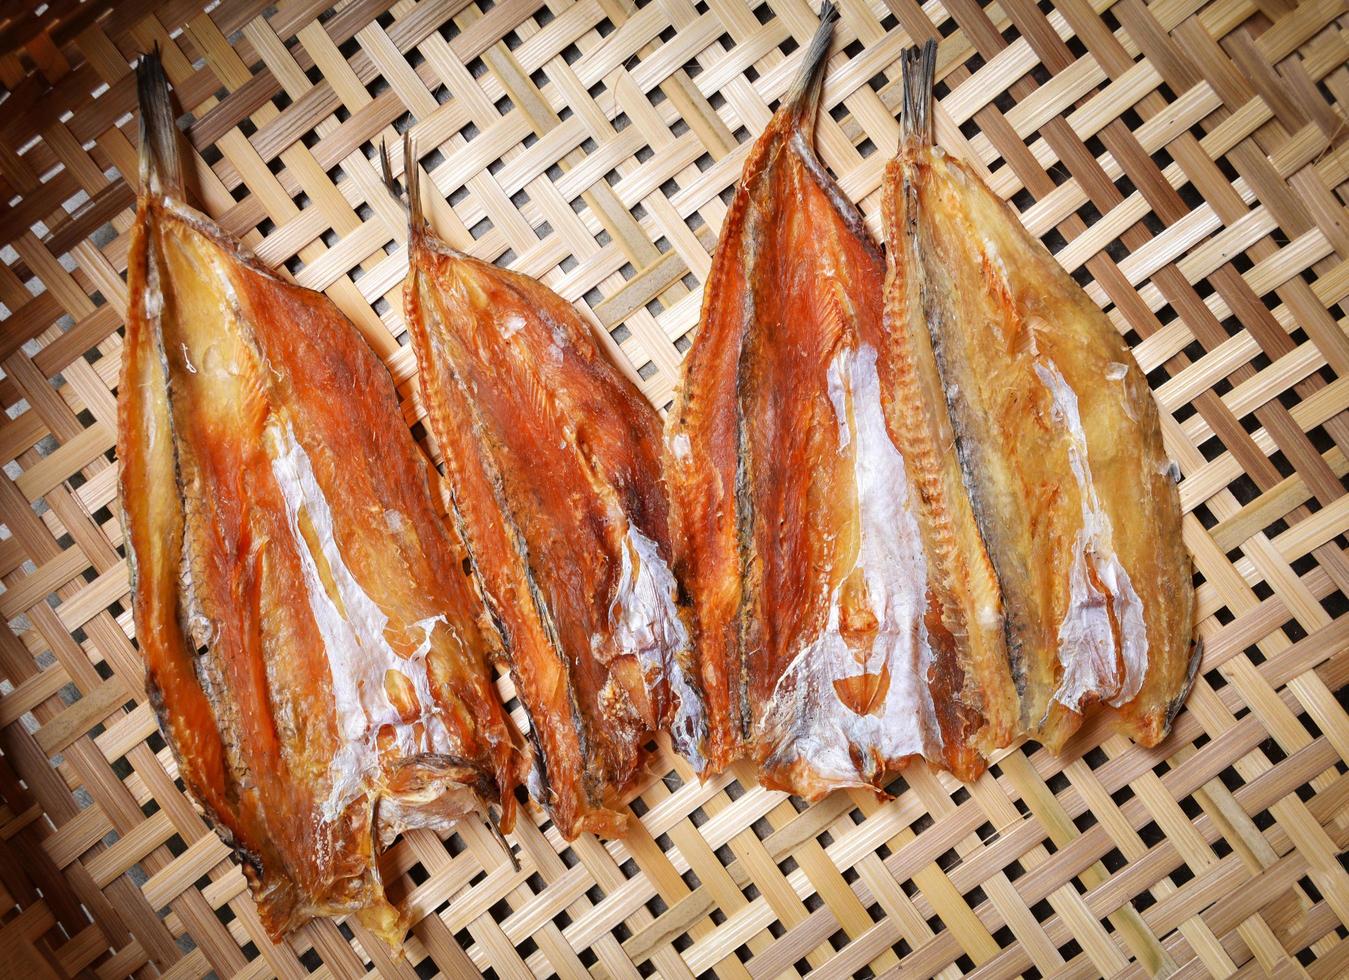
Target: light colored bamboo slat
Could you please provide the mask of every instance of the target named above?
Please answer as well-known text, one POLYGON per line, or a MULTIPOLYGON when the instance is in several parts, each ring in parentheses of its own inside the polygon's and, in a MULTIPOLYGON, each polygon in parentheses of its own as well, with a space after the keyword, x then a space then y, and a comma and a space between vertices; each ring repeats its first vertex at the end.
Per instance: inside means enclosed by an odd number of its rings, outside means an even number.
POLYGON ((401 211, 383 190, 375 152, 387 141, 402 172, 400 133, 411 122, 437 197, 429 209, 445 236, 474 254, 540 277, 594 321, 615 357, 659 408, 671 401, 728 199, 748 149, 788 85, 815 24, 816 0, 354 0, 336 4, 253 0, 55 0, 0 20, 0 405, 0 613, 0 962, 17 975, 171 976, 575 976, 1126 975, 1343 975, 1349 971, 1349 725, 1341 696, 1349 677, 1349 320, 1349 41, 1344 0, 1019 0, 843 0, 818 134, 821 154, 878 232, 878 187, 896 140, 901 50, 928 37, 939 39, 938 138, 980 170, 1110 315, 1150 377, 1181 478, 1185 540, 1195 559, 1205 660, 1191 700, 1164 745, 1145 752, 1092 723, 1056 758, 1031 745, 1012 748, 972 787, 924 770, 895 781, 893 801, 841 792, 811 807, 759 788, 743 765, 703 785, 662 746, 631 805, 640 822, 627 841, 565 843, 538 812, 512 835, 517 871, 482 826, 406 834, 386 854, 385 875, 416 921, 401 962, 353 923, 312 922, 280 947, 266 941, 241 872, 183 794, 146 697, 130 619, 113 447, 137 140, 132 59, 157 41, 183 111, 201 205, 275 267, 334 298, 390 365, 410 424, 423 417, 400 308, 407 240, 401 211))

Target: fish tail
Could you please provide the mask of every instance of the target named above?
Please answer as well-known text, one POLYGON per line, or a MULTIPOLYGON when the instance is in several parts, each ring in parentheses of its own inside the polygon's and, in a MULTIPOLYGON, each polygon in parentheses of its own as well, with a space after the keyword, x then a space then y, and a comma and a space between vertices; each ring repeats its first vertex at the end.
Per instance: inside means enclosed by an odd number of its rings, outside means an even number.
POLYGON ((838 18, 838 10, 831 1, 827 0, 821 5, 819 25, 807 49, 799 72, 784 99, 784 105, 788 106, 808 140, 812 137, 822 85, 824 68, 832 37, 834 25, 838 18))
POLYGON ((141 114, 141 128, 139 168, 142 188, 158 194, 170 194, 181 199, 183 195, 183 179, 177 139, 177 128, 159 50, 157 43, 151 51, 143 54, 136 68, 138 96, 141 114))
POLYGON ((901 63, 903 94, 901 117, 901 138, 916 138, 919 142, 927 144, 932 142, 932 123, 931 112, 937 48, 935 41, 930 39, 920 47, 916 46, 906 50, 901 63))
POLYGON ((417 158, 413 150, 411 129, 404 132, 405 177, 407 192, 407 197, 411 226, 416 231, 426 228, 427 224, 422 205, 420 186, 420 172, 417 158))

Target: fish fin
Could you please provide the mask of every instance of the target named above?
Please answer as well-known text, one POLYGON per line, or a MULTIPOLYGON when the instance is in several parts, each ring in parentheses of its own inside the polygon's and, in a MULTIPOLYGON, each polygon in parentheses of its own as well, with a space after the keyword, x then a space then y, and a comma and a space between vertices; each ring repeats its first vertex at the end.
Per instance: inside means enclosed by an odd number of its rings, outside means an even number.
POLYGON ((136 68, 138 97, 141 112, 140 177, 142 188, 155 193, 184 199, 181 163, 177 141, 177 129, 168 86, 157 43, 152 50, 143 54, 136 68))
MULTIPOLYGON (((411 222, 409 206, 402 189, 397 179, 393 174, 391 161, 388 150, 388 140, 381 140, 379 151, 382 175, 385 186, 393 198, 408 215, 411 222)), ((405 133, 405 171, 410 165, 410 158, 407 152, 407 137, 405 133)))
POLYGON ((891 675, 888 665, 882 664, 878 671, 864 673, 850 677, 838 678, 833 681, 835 692, 841 702, 857 715, 875 715, 880 716, 883 712, 891 681, 891 675))
POLYGON ((405 179, 407 194, 407 201, 411 226, 414 232, 430 228, 423 209, 420 185, 420 173, 418 159, 414 151, 410 127, 404 134, 405 179))
POLYGON ((821 5, 819 25, 805 53, 800 70, 784 98, 783 103, 796 118, 796 126, 800 128, 807 143, 812 142, 825 65, 832 38, 834 25, 838 18, 838 10, 830 0, 821 5))
POLYGON ((929 38, 921 47, 915 46, 905 50, 901 63, 903 98, 901 114, 901 138, 916 137, 922 144, 932 143, 932 107, 937 48, 935 41, 929 38))

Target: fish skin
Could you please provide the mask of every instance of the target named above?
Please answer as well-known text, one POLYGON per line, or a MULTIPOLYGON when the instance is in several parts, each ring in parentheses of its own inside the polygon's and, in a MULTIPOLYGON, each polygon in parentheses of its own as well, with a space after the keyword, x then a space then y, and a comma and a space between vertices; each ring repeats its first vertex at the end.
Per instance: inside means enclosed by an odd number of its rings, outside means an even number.
POLYGON ((902 398, 914 391, 883 321, 886 259, 813 151, 813 132, 833 10, 828 5, 798 81, 750 153, 725 222, 705 291, 703 313, 667 430, 666 459, 677 567, 695 612, 697 650, 708 715, 705 776, 744 756, 758 764, 761 783, 815 800, 840 786, 883 788, 892 774, 919 758, 970 779, 984 768, 984 751, 1009 736, 1016 700, 1001 642, 995 582, 988 595, 972 595, 966 570, 934 551, 935 532, 946 528, 923 495, 945 493, 945 483, 920 480, 928 470, 960 479, 952 451, 923 429, 922 399, 902 398), (969 600, 982 599, 994 612, 950 629, 932 607, 955 584, 969 600), (972 665, 970 634, 982 638, 987 651, 972 665))
POLYGON ((567 840, 587 831, 614 838, 627 830, 626 798, 642 778, 646 741, 658 730, 669 730, 677 750, 694 755, 702 741, 702 697, 690 673, 687 619, 669 565, 668 505, 660 471, 660 416, 601 350, 589 327, 569 304, 536 280, 466 256, 435 236, 421 216, 416 166, 408 167, 412 228, 405 306, 430 428, 443 451, 456 511, 483 591, 506 640, 506 658, 529 721, 538 785, 532 789, 567 840))
POLYGON ((1118 729, 1148 747, 1164 738, 1195 670, 1194 599, 1189 558, 1183 543, 1179 497, 1163 445, 1158 410, 1142 372, 1111 322, 970 167, 920 140, 908 140, 892 167, 917 193, 916 247, 933 287, 925 294, 926 314, 946 388, 965 473, 1006 601, 1009 647, 1022 701, 1021 729, 1056 751, 1077 731, 1089 706, 1100 704, 1118 729))
POLYGON ((394 948, 400 946, 408 921, 386 898, 377 861, 382 846, 403 828, 422 825, 447 830, 461 814, 499 804, 509 826, 522 764, 487 668, 480 601, 459 569, 463 554, 433 492, 432 471, 406 428, 390 376, 356 329, 324 295, 284 282, 182 200, 172 116, 158 60, 148 55, 139 69, 143 113, 142 184, 129 252, 128 312, 119 403, 120 498, 132 576, 132 602, 151 698, 190 794, 241 860, 265 928, 275 942, 313 916, 353 913, 394 948), (350 669, 375 677, 354 703, 342 700, 350 669))

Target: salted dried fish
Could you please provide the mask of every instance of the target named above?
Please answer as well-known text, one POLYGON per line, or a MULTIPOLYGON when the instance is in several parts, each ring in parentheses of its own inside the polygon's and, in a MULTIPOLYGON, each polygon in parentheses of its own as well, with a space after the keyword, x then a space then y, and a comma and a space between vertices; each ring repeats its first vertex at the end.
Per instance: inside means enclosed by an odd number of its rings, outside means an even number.
POLYGON ((1009 652, 1021 700, 1021 728, 1056 750, 1077 730, 1088 707, 1099 703, 1114 715, 1119 728, 1146 746, 1161 741, 1192 682, 1200 658, 1192 638, 1194 599, 1189 560, 1182 539, 1178 493, 1165 455, 1158 412, 1144 376, 1110 321, 972 169, 932 144, 928 113, 935 45, 906 57, 904 132, 899 153, 887 170, 885 189, 893 313, 886 325, 924 347, 942 383, 926 392, 931 411, 950 417, 963 474, 1004 601, 1009 652))
POLYGON ((835 10, 826 3, 800 75, 747 159, 706 284, 703 312, 667 435, 667 466, 677 567, 696 615, 696 646, 708 717, 705 771, 716 772, 742 754, 759 763, 761 782, 815 800, 838 786, 883 787, 892 773, 919 758, 970 779, 984 769, 986 753, 1012 736, 1017 708, 1004 646, 998 588, 973 520, 944 417, 927 411, 936 378, 881 326, 886 259, 813 150, 813 133, 835 10))
POLYGON ((601 351, 589 328, 570 305, 538 281, 462 254, 435 235, 422 215, 417 166, 405 139, 411 221, 410 274, 405 290, 406 311, 431 431, 442 449, 457 516, 490 607, 506 641, 507 660, 528 719, 535 764, 529 787, 567 840, 585 831, 616 837, 627 827, 624 799, 641 775, 645 743, 656 730, 669 729, 676 749, 695 758, 702 739, 702 703, 688 670, 688 631, 671 570, 666 495, 660 478, 660 418, 634 385, 601 351))
POLYGON ((498 804, 508 828, 522 766, 485 660, 490 638, 472 582, 462 571, 463 554, 433 490, 433 474, 403 420, 391 378, 359 332, 324 295, 283 282, 184 200, 173 115, 159 57, 147 54, 137 70, 142 113, 141 186, 129 257, 129 301, 119 405, 120 485, 138 638, 151 696, 189 792, 239 856, 269 935, 276 939, 315 916, 356 912, 365 925, 396 947, 405 933, 405 919, 386 898, 377 861, 381 849, 404 827, 447 828, 457 816, 498 804))

